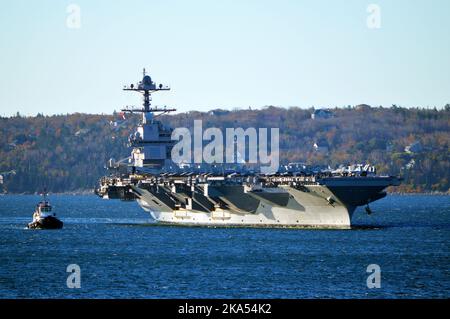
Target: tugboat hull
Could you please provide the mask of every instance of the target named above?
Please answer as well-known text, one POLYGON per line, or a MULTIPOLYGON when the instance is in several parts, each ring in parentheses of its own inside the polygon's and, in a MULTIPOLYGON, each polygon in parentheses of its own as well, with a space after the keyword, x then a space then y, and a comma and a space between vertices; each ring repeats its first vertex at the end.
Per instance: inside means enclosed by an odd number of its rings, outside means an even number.
POLYGON ((56 218, 51 216, 44 218, 34 222, 28 224, 28 228, 31 229, 61 229, 63 226, 63 222, 56 218))

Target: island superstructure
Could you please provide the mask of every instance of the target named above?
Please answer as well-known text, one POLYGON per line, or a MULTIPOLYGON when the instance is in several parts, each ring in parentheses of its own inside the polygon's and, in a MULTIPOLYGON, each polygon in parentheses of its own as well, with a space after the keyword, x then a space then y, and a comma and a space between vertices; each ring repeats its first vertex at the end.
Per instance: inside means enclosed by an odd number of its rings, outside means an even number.
POLYGON ((111 199, 134 200, 158 223, 169 224, 208 226, 348 228, 350 228, 353 213, 358 206, 367 206, 371 203, 386 196, 385 187, 400 185, 400 178, 393 176, 377 176, 374 167, 367 165, 346 166, 336 170, 313 170, 305 165, 294 163, 282 166, 277 172, 266 174, 237 165, 218 164, 210 165, 188 165, 172 161, 171 152, 174 145, 172 138, 172 128, 166 127, 157 117, 176 109, 151 107, 151 93, 171 89, 167 86, 155 84, 144 69, 143 79, 139 83, 125 86, 123 90, 138 92, 143 95, 143 108, 126 108, 121 111, 142 114, 142 119, 135 132, 130 135, 129 144, 132 149, 130 157, 118 162, 110 160, 108 166, 111 174, 100 179, 96 193, 103 198, 111 199))

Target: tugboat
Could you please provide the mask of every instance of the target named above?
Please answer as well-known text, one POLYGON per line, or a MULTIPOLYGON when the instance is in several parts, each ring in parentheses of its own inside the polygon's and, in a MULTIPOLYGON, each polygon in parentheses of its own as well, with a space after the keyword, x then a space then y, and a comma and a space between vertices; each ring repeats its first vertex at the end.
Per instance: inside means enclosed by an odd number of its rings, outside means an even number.
POLYGON ((63 222, 56 218, 56 214, 52 211, 52 207, 47 199, 45 192, 43 195, 43 200, 38 203, 35 211, 33 214, 33 221, 28 224, 28 229, 61 229, 63 226, 63 222))

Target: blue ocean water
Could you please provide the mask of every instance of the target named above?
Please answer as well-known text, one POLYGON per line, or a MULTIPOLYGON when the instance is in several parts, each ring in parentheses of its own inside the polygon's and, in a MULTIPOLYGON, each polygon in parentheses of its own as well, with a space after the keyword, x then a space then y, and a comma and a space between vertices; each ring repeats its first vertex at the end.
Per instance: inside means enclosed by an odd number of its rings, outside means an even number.
POLYGON ((450 196, 434 196, 420 195, 400 196, 392 195, 371 205, 375 213, 369 216, 360 208, 354 215, 355 230, 319 230, 174 227, 152 225, 148 216, 135 202, 108 201, 92 196, 55 195, 50 197, 54 210, 66 225, 62 230, 26 230, 25 225, 30 221, 33 208, 39 200, 38 196, 8 195, 0 197, 0 298, 317 298, 450 298, 450 196), (369 289, 365 283, 369 275, 366 271, 368 264, 378 264, 381 270, 381 288, 369 289), (68 288, 66 267, 70 264, 78 264, 81 270, 81 288, 68 288))

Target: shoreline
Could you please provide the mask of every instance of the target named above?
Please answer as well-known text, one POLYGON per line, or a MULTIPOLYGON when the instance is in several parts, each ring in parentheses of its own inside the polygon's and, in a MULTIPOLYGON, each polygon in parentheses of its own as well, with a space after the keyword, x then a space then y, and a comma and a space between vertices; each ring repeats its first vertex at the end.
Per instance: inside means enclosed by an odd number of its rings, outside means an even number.
POLYGON ((410 196, 421 195, 440 196, 449 196, 450 194, 450 192, 444 192, 430 191, 428 192, 389 192, 386 194, 391 195, 410 196))
MULTIPOLYGON (((77 190, 73 191, 55 192, 47 192, 48 195, 71 195, 75 196, 90 195, 95 195, 94 190, 88 189, 90 190, 77 190)), ((0 194, 1 195, 34 195, 39 196, 42 194, 38 192, 9 192, 7 193, 0 194)))
MULTIPOLYGON (((412 196, 422 195, 439 196, 448 196, 450 195, 450 191, 448 192, 429 191, 427 192, 387 192, 388 195, 412 196)), ((48 192, 49 195, 67 195, 78 196, 95 195, 94 190, 92 189, 88 189, 84 190, 67 191, 61 192, 48 192)), ((36 192, 21 192, 19 193, 10 192, 1 194, 0 195, 40 195, 40 193, 36 192)))

